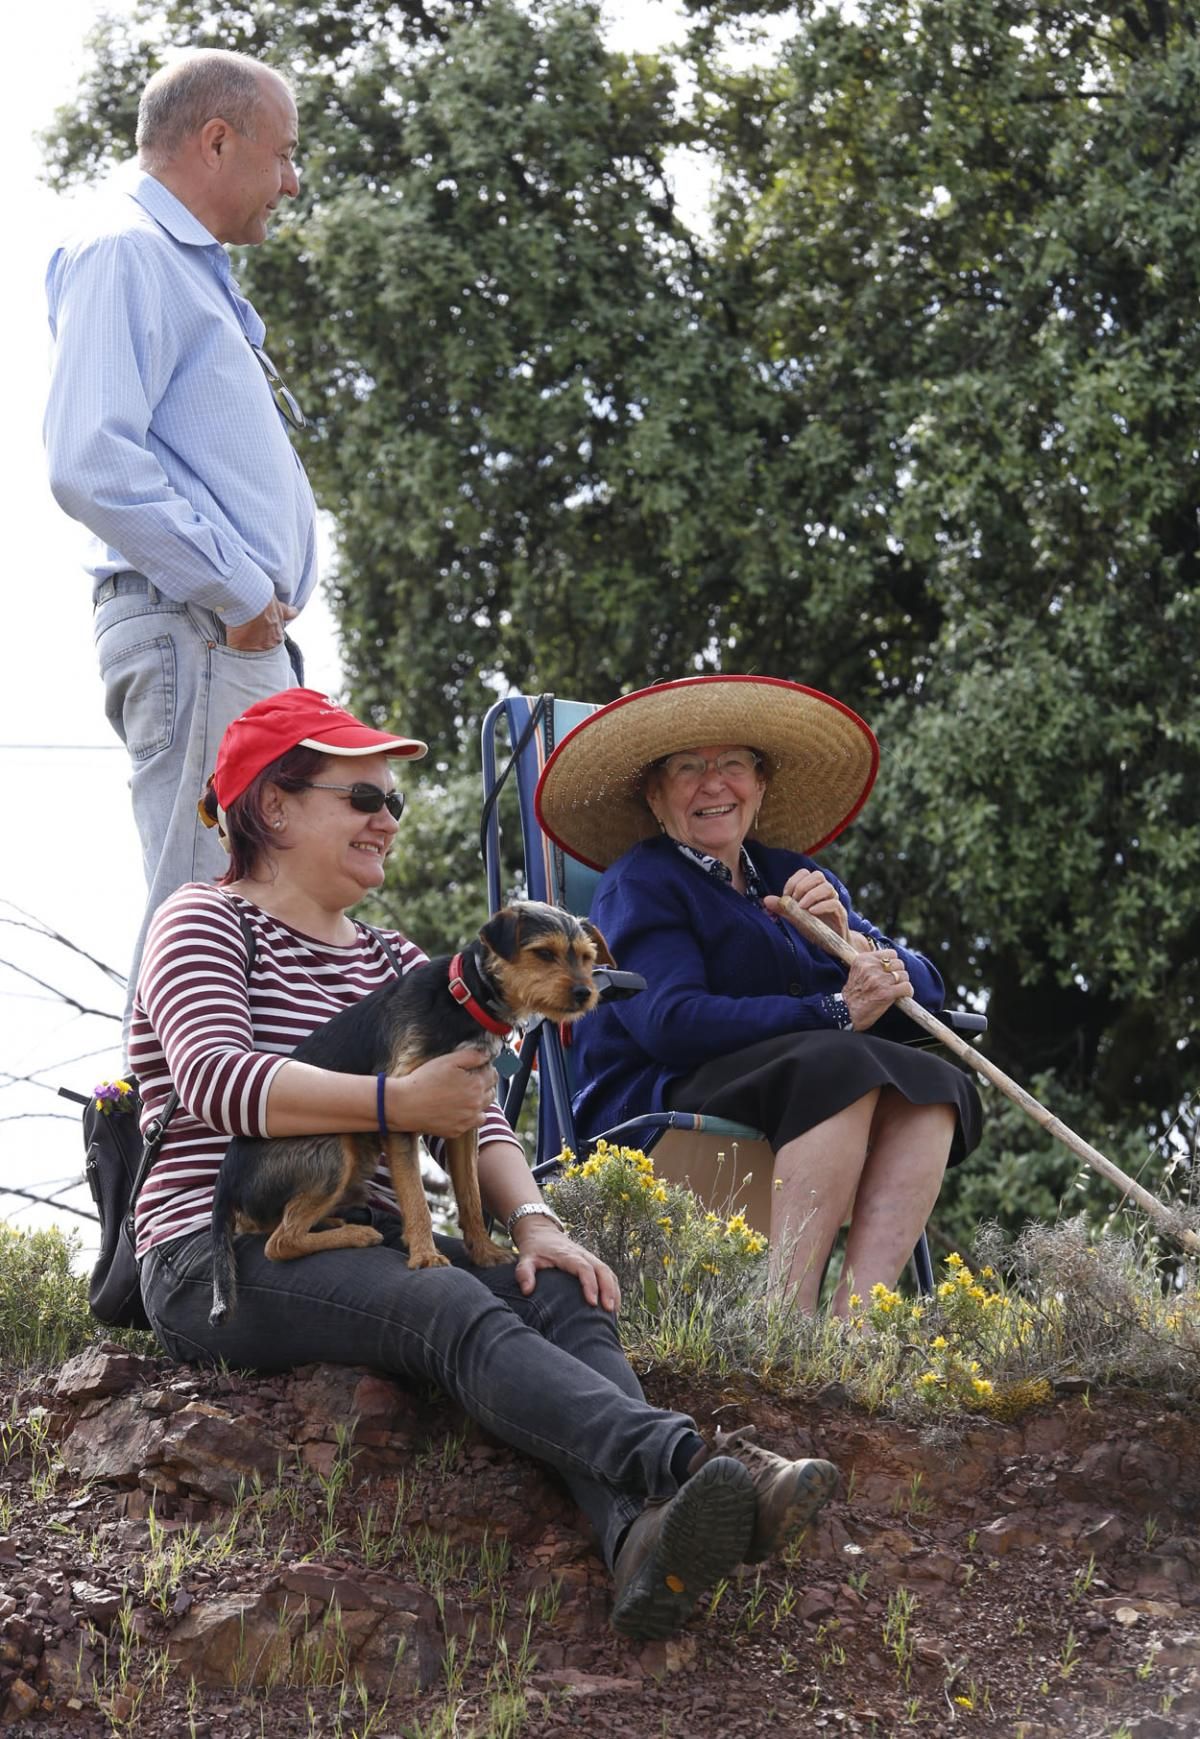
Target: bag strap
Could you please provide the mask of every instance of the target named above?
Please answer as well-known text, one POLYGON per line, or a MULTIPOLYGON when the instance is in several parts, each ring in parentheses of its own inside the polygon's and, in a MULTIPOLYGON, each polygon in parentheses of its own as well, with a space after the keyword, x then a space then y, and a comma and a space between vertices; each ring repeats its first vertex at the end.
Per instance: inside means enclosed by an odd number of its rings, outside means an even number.
POLYGON ((399 957, 392 944, 384 933, 362 920, 355 920, 356 924, 376 941, 381 947, 398 978, 403 976, 403 970, 399 957))
MULTIPOLYGON (((181 1101, 178 1091, 173 1088, 160 1114, 151 1120, 144 1134, 142 1154, 132 1188, 128 1212, 130 1220, 142 1187, 158 1155, 169 1124, 179 1108, 181 1101)), ((221 895, 235 911, 246 947, 245 975, 248 984, 256 960, 257 946, 255 934, 244 911, 225 895, 221 895)))

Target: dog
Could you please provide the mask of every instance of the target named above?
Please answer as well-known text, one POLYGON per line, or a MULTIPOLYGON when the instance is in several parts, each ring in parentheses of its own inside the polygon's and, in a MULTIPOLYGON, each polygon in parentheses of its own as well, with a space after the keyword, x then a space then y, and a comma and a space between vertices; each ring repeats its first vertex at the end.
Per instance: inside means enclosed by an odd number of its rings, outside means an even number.
MULTIPOLYGON (((404 1075, 433 1058, 463 1048, 476 1049, 487 1062, 497 1059, 510 1028, 537 1016, 559 1023, 576 1021, 600 1000, 593 969, 615 965, 598 928, 557 908, 536 902, 514 902, 492 916, 472 944, 457 955, 436 958, 362 998, 317 1029, 293 1051, 293 1059, 341 1073, 404 1075)), ((265 1255, 281 1262, 320 1250, 369 1246, 383 1241, 378 1229, 330 1216, 363 1203, 379 1159, 385 1156, 403 1219, 412 1270, 447 1265, 433 1243, 431 1217, 420 1174, 416 1133, 382 1132, 232 1139, 221 1163, 212 1209, 213 1298, 209 1321, 216 1326, 233 1312, 237 1298, 233 1230, 269 1233, 265 1255)), ((446 1140, 446 1161, 457 1203, 460 1229, 468 1256, 477 1267, 499 1265, 515 1258, 488 1236, 481 1205, 477 1171, 477 1132, 446 1140)))

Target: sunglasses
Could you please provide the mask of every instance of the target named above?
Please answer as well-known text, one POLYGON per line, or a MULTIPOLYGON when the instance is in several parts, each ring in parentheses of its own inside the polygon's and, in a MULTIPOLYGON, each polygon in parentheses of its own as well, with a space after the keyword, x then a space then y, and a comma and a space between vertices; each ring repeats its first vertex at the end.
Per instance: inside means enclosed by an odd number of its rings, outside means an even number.
POLYGON ((372 783, 360 782, 349 786, 309 782, 305 782, 302 788, 334 791, 346 794, 352 808, 362 813, 375 814, 384 808, 397 821, 401 818, 405 805, 405 792, 397 790, 385 791, 372 783))
POLYGON ((280 412, 293 428, 301 431, 307 427, 307 420, 295 396, 288 387, 268 355, 261 347, 251 343, 250 347, 260 365, 271 388, 276 405, 280 412))

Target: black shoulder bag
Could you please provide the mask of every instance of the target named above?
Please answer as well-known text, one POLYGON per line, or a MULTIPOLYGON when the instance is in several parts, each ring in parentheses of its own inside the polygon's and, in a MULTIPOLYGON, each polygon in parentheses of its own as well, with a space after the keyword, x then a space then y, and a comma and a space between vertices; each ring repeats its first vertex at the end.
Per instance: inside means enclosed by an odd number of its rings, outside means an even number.
MULTIPOLYGON (((169 1124, 181 1101, 173 1089, 160 1113, 142 1133, 139 1129, 142 1103, 136 1080, 128 1075, 120 1082, 128 1091, 120 1092, 115 1082, 87 1097, 66 1088, 59 1088, 60 1095, 82 1105, 86 1179, 99 1216, 101 1245, 89 1282, 89 1304, 93 1315, 107 1326, 151 1329, 142 1301, 138 1263, 135 1254, 134 1211, 140 1191, 156 1159, 169 1124)), ((246 972, 248 980, 256 957, 255 935, 241 908, 236 909, 247 951, 246 972)))

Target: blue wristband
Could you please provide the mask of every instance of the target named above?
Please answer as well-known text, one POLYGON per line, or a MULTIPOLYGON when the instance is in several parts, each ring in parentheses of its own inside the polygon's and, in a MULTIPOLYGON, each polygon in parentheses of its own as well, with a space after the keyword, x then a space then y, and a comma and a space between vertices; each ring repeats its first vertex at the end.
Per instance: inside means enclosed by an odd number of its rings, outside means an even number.
POLYGON ((377 1123, 380 1136, 382 1141, 386 1142, 389 1134, 386 1121, 385 1108, 385 1090, 388 1077, 382 1072, 377 1075, 377 1123))

